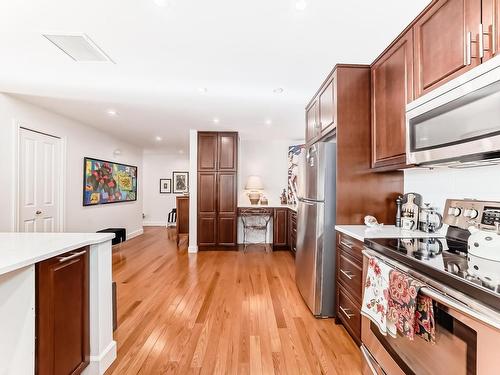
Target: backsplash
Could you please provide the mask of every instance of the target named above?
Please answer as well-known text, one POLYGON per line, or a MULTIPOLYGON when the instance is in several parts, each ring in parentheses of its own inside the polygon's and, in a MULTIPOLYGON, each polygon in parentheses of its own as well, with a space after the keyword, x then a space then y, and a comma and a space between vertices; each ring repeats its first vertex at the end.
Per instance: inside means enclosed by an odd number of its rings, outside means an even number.
POLYGON ((405 193, 410 192, 416 192, 422 194, 424 203, 430 203, 442 212, 447 198, 453 198, 458 199, 469 198, 481 200, 485 200, 500 201, 500 166, 487 166, 465 169, 440 168, 430 169, 417 168, 404 171, 404 185, 405 193))

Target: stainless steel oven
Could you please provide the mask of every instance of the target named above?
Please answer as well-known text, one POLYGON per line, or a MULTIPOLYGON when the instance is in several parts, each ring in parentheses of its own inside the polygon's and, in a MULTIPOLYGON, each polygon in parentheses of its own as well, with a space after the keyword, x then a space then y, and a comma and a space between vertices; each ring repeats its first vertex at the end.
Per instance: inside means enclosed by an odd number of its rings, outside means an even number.
POLYGON ((500 374, 500 360, 498 356, 500 345, 500 315, 495 311, 462 294, 456 290, 452 290, 405 266, 370 249, 364 249, 364 270, 366 270, 367 256, 376 257, 387 264, 424 282, 426 286, 422 288, 421 292, 431 297, 435 304, 436 340, 435 345, 417 338, 412 341, 400 336, 396 338, 382 335, 374 324, 364 316, 362 322, 362 351, 364 359, 363 375, 380 374, 397 375, 404 374, 427 375, 447 374, 460 375, 487 375, 500 374))
POLYGON ((408 104, 406 114, 407 160, 408 164, 429 165, 447 164, 452 167, 467 167, 487 163, 500 164, 500 57, 488 61, 484 66, 480 66, 472 70, 408 104))

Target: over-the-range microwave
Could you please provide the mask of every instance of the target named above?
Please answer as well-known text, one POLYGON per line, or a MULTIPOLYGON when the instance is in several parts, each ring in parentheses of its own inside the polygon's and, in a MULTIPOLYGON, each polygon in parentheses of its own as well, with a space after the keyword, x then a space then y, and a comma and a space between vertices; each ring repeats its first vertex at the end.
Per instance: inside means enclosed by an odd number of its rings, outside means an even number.
POLYGON ((406 110, 406 131, 407 163, 426 166, 441 165, 458 168, 472 167, 477 165, 494 164, 500 164, 500 56, 497 56, 423 96, 408 104, 406 110))

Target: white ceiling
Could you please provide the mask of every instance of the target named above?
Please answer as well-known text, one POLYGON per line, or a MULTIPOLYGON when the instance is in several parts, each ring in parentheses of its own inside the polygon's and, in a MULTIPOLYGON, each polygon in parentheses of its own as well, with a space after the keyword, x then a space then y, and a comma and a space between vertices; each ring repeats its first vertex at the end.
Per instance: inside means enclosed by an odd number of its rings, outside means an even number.
POLYGON ((240 131, 242 138, 303 139, 304 106, 335 63, 370 63, 430 1, 426 0, 401 1, 395 0, 362 1, 308 0, 305 11, 295 10, 295 0, 72 0, 0 1, 0 91, 15 93, 23 99, 101 129, 146 149, 162 147, 187 148, 189 128, 205 130, 224 129, 240 131), (116 63, 76 63, 42 37, 41 33, 60 33, 79 32, 88 34, 116 63), (111 118, 106 112, 110 107, 119 114, 111 118), (272 92, 277 87, 285 88, 282 94, 272 92), (219 125, 212 122, 214 117, 221 119, 219 125), (209 90, 205 93, 198 92, 201 86, 209 90), (156 142, 154 136, 161 136, 164 141, 156 142), (265 123, 270 118, 272 125, 265 123))

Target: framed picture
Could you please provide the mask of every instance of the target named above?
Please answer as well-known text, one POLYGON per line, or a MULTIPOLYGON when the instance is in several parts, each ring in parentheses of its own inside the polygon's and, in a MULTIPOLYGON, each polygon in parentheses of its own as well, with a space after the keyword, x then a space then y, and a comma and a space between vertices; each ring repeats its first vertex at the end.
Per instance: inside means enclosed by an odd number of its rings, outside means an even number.
POLYGON ((189 186, 189 173, 187 172, 173 172, 173 193, 176 194, 181 194, 187 192, 188 192, 189 186))
POLYGON ((137 201, 137 167, 103 160, 84 157, 84 163, 83 186, 83 205, 88 206, 133 201, 137 201))
POLYGON ((171 184, 172 180, 170 179, 160 179, 160 194, 167 194, 172 193, 172 188, 171 184))

